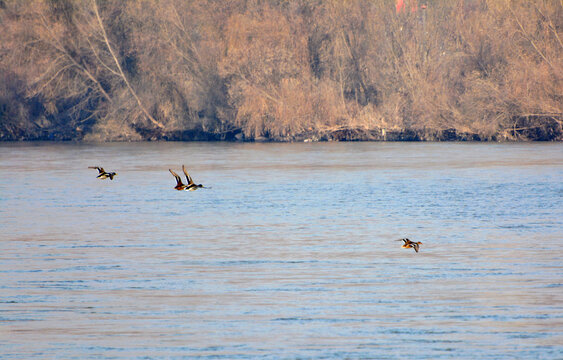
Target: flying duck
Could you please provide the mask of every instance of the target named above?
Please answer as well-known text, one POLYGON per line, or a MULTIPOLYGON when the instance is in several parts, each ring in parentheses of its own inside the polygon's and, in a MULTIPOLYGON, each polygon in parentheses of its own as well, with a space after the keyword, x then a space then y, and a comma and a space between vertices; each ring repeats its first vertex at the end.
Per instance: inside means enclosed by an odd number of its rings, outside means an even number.
POLYGON ((413 248, 417 253, 419 250, 419 246, 423 243, 421 242, 414 242, 410 240, 407 238, 403 238, 396 241, 403 241, 404 243, 402 246, 402 248, 413 248))
POLYGON ((97 167, 91 166, 87 168, 97 169, 99 173, 97 177, 97 178, 101 179, 105 179, 110 178, 110 180, 113 180, 113 177, 117 175, 117 173, 115 172, 107 172, 101 167, 97 167))
POLYGON ((184 190, 187 188, 187 185, 183 184, 183 183, 179 175, 174 172, 173 170, 169 169, 169 170, 171 173, 175 178, 177 182, 176 186, 174 188, 179 191, 184 190))
POLYGON ((201 184, 195 184, 193 180, 186 170, 184 165, 182 165, 182 169, 186 177, 187 183, 188 184, 184 184, 181 179, 180 176, 170 169, 169 170, 171 173, 175 178, 177 182, 176 186, 174 188, 177 190, 182 191, 180 190, 194 191, 198 189, 199 188, 203 188, 205 187, 201 184))

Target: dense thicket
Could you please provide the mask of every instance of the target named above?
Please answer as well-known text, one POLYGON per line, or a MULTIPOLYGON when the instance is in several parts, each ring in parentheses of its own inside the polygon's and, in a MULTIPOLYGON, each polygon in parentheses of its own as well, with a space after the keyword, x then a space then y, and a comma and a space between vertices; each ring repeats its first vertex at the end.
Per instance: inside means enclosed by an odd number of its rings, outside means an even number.
POLYGON ((119 1, 89 0, 0 0, 0 139, 50 139, 105 140, 176 139, 316 140, 329 139, 464 139, 487 140, 519 139, 562 140, 563 106, 563 0, 446 0, 408 1, 403 11, 397 11, 395 0, 197 0, 141 0, 119 1))

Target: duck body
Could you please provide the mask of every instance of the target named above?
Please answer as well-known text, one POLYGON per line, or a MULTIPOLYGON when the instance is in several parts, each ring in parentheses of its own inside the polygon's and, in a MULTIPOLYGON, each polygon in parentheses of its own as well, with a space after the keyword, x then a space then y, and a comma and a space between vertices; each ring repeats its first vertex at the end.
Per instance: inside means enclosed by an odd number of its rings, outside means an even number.
POLYGON ((194 191, 198 189, 199 188, 203 188, 203 185, 201 184, 192 184, 187 186, 186 190, 190 191, 194 191))
POLYGON ((405 248, 412 248, 416 251, 414 252, 419 252, 419 248, 422 243, 423 242, 414 242, 410 240, 407 238, 402 238, 404 239, 400 239, 397 241, 402 241, 405 243, 400 247, 405 248))
POLYGON ((112 179, 118 174, 115 172, 107 172, 102 168, 104 167, 94 167, 92 166, 88 168, 97 169, 99 173, 97 177, 97 178, 101 179, 105 179, 109 178, 110 180, 114 180, 112 179))
POLYGON ((113 180, 114 176, 118 175, 117 174, 116 172, 106 172, 106 173, 98 175, 97 178, 104 179, 110 178, 108 179, 113 180))

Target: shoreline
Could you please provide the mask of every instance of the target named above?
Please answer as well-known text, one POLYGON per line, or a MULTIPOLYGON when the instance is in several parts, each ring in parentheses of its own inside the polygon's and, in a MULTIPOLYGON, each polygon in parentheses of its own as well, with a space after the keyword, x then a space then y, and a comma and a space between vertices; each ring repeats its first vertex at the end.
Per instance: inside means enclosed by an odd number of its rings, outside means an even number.
POLYGON ((357 141, 390 142, 535 142, 539 141, 548 142, 554 142, 563 141, 563 131, 560 125, 550 127, 536 127, 509 129, 488 135, 459 131, 453 128, 441 130, 431 129, 408 129, 396 130, 352 128, 340 128, 335 130, 317 131, 311 131, 283 137, 277 136, 269 136, 247 137, 239 130, 224 132, 219 134, 196 129, 179 131, 160 131, 152 129, 136 129, 139 136, 134 137, 86 139, 84 134, 44 131, 40 134, 30 135, 19 134, 20 136, 0 132, 0 142, 52 141, 57 142, 132 142, 155 141, 173 141, 236 142, 284 143, 299 142, 343 142, 357 141))

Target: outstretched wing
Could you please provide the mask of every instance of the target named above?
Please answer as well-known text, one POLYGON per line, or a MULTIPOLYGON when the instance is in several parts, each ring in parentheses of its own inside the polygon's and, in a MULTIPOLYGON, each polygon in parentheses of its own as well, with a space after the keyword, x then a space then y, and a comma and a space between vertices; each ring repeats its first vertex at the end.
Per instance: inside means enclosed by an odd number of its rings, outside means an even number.
POLYGON ((189 185, 195 184, 194 183, 191 177, 186 170, 184 165, 182 165, 182 169, 186 177, 188 184, 189 185))
POLYGON ((102 167, 92 166, 87 167, 89 168, 96 169, 100 172, 98 173, 101 174, 105 172, 105 171, 102 167))
POLYGON ((412 247, 414 248, 415 252, 418 252, 419 250, 419 244, 417 243, 412 243, 412 247))
POLYGON ((394 241, 403 241, 405 245, 411 244, 412 242, 407 238, 401 238, 403 239, 398 239, 394 241))
POLYGON ((171 173, 175 178, 177 182, 177 185, 183 185, 182 181, 179 175, 174 172, 173 170, 169 169, 169 170, 171 173))

